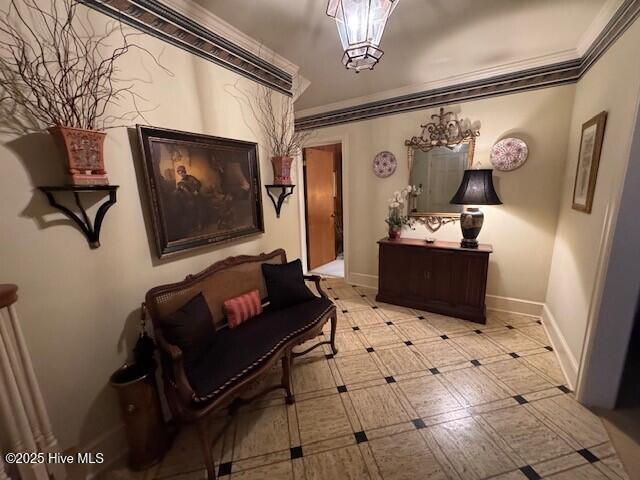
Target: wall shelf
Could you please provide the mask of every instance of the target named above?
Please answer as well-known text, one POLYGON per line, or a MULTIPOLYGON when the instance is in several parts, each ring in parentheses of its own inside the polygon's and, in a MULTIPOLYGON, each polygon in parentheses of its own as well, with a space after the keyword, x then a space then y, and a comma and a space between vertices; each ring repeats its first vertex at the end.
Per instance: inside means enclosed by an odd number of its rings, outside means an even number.
POLYGON ((90 248, 94 249, 100 247, 99 237, 103 219, 108 209, 116 203, 116 192, 119 186, 115 185, 87 185, 85 186, 44 186, 38 187, 47 197, 50 205, 63 213, 78 226, 85 236, 89 244, 90 248), (94 221, 92 222, 80 200, 81 194, 86 193, 99 193, 101 192, 108 193, 109 197, 98 209, 94 221), (74 212, 57 201, 54 194, 61 192, 71 192, 80 211, 81 217, 74 212))
POLYGON ((292 195, 295 187, 294 185, 270 184, 266 184, 265 187, 270 198, 273 204, 276 211, 277 218, 280 218, 280 214, 282 206, 284 201, 288 196, 292 195), (272 189, 281 189, 279 194, 276 198, 272 193, 272 189))

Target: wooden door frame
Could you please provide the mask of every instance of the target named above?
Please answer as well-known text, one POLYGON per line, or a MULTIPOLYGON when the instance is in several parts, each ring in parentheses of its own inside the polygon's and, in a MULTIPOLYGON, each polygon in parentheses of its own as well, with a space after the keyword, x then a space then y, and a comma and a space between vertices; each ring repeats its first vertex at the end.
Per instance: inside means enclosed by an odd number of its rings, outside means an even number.
MULTIPOLYGON (((348 167, 349 137, 345 133, 344 135, 335 135, 324 137, 314 137, 304 144, 301 148, 317 147, 336 144, 341 144, 342 168, 342 196, 343 244, 344 268, 345 281, 350 281, 349 246, 349 210, 348 167)), ((308 249, 306 217, 306 207, 305 194, 298 195, 299 203, 300 233, 300 249, 302 262, 305 273, 308 272, 308 249)), ((297 164, 297 178, 299 178, 301 184, 300 189, 306 192, 305 175, 303 163, 302 152, 300 154, 300 160, 297 164)))

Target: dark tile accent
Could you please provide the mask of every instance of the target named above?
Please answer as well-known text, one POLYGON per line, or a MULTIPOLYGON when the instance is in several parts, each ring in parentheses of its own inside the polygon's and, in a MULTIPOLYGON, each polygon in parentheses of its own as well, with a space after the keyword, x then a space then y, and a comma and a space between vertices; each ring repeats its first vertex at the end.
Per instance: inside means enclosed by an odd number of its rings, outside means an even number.
POLYGON ((516 395, 512 397, 521 405, 528 403, 528 402, 525 398, 520 395, 516 395))
POLYGON ((594 463, 599 461, 599 458, 590 451, 587 449, 582 449, 575 452, 579 454, 584 458, 590 463, 594 463))
POLYGON ((373 347, 367 347, 366 350, 369 353, 371 353, 375 351, 373 347))
POLYGON ((417 318, 420 320, 424 320, 426 318, 423 316, 418 316, 417 318))
POLYGON ((389 325, 393 325, 393 322, 389 321, 387 321, 386 324, 389 325))
POLYGON ((571 393, 571 390, 565 386, 563 385, 559 385, 557 388, 561 391, 566 394, 569 393, 571 393))
POLYGON ((364 431, 358 431, 360 432, 355 432, 354 435, 357 443, 361 443, 369 441, 364 431))
POLYGON ((220 464, 218 470, 218 477, 223 476, 230 475, 232 471, 232 462, 226 462, 220 464))
POLYGON ((376 305, 375 305, 370 308, 374 309, 378 309, 380 308, 376 305))
POLYGON ((345 385, 344 385, 337 386, 337 389, 338 393, 346 393, 347 391, 347 387, 345 385))
POLYGON ((553 348, 550 346, 545 346, 544 348, 549 351, 553 351, 553 348))
POLYGON ((477 329, 473 331, 477 334, 481 334, 484 333, 480 330, 477 329))
POLYGON ((415 428, 418 429, 426 428, 426 425, 422 419, 418 418, 419 419, 413 419, 412 422, 415 428))
POLYGON ((440 338, 444 340, 446 340, 450 338, 446 335, 441 335, 440 338))
POLYGON ((476 366, 476 367, 481 365, 480 361, 479 361, 475 359, 474 359, 470 361, 471 364, 475 366, 476 366))
POLYGON ((327 290, 332 290, 332 287, 327 287, 327 290))
POLYGON ((364 294, 359 295, 363 298, 364 298, 367 296, 364 294))
POLYGON ((396 383, 396 381, 393 376, 387 376, 389 377, 385 377, 386 382, 390 384, 391 383, 396 383))
POLYGON ((517 353, 513 352, 510 352, 509 355, 514 358, 518 358, 520 357, 517 353))
POLYGON ((301 458, 303 457, 303 453, 301 445, 296 447, 294 447, 290 448, 290 455, 292 460, 297 458, 301 458))
POLYGON ((355 331, 357 331, 361 329, 357 326, 355 326, 351 328, 355 331))
POLYGON ((406 346, 410 346, 414 344, 410 341, 406 341, 404 342, 406 346))
POLYGON ((334 358, 334 355, 332 354, 326 354, 325 357, 327 360, 330 359, 334 358))
POLYGON ((339 297, 334 297, 333 300, 339 300, 339 297))
POLYGON ((509 329, 513 329, 516 328, 510 325, 506 325, 506 328, 509 329))
POLYGON ((536 323, 540 325, 542 325, 542 321, 541 320, 537 320, 536 323))
POLYGON ((440 371, 436 368, 430 368, 429 370, 433 375, 440 374, 440 371))
POLYGON ((520 471, 526 476, 528 480, 541 480, 542 477, 531 467, 531 466, 527 465, 525 466, 520 468, 520 471))
POLYGON ((342 310, 342 313, 348 313, 348 310, 344 309, 346 310, 342 310))

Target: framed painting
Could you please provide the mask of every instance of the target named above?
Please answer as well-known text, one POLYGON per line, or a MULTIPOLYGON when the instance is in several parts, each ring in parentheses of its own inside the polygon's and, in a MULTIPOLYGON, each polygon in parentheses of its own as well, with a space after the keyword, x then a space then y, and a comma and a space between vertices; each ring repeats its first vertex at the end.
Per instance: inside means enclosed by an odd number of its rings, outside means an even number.
POLYGON ((585 123, 583 123, 574 187, 572 208, 587 213, 591 213, 598 171, 606 121, 607 116, 607 112, 603 111, 585 123))
POLYGON ((185 132, 138 125, 137 130, 142 152, 142 156, 147 184, 158 256, 162 258, 179 252, 263 233, 264 229, 262 205, 259 186, 260 182, 257 144, 253 143, 185 132))

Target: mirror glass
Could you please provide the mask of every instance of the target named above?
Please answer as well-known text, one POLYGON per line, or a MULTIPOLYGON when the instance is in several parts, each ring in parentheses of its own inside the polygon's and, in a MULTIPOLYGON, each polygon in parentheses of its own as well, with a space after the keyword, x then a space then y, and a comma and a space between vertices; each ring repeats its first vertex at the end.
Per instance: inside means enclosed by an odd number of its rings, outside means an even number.
POLYGON ((410 184, 420 188, 421 194, 411 197, 410 214, 418 216, 428 214, 458 214, 463 211, 464 205, 453 205, 449 203, 451 199, 459 187, 463 177, 464 170, 470 168, 472 162, 473 146, 470 142, 464 142, 452 148, 442 147, 436 147, 426 152, 415 148, 410 147, 409 157, 410 161, 410 184))

